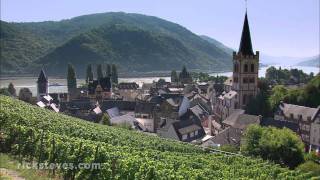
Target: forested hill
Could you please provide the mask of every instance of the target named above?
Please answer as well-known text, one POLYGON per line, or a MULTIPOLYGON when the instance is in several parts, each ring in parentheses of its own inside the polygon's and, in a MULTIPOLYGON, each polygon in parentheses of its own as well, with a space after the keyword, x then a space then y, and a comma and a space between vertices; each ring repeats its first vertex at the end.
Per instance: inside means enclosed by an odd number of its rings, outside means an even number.
POLYGON ((51 75, 65 75, 66 64, 70 62, 74 64, 78 75, 84 75, 86 64, 111 63, 117 64, 121 72, 132 71, 142 72, 159 71, 169 71, 173 69, 180 69, 184 65, 193 70, 231 70, 231 56, 220 48, 218 45, 210 43, 199 36, 191 32, 185 28, 177 24, 155 17, 136 14, 120 13, 105 13, 81 16, 67 20, 30 23, 9 23, 1 21, 1 58, 2 64, 1 73, 27 73, 34 72, 44 65, 51 75))

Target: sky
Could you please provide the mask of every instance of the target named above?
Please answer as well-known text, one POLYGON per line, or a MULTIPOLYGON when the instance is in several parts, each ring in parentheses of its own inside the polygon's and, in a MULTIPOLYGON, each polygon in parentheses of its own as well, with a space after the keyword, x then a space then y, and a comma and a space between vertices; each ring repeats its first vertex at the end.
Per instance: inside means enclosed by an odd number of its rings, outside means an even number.
MULTIPOLYGON (((196 34, 209 36, 218 40, 231 48, 238 49, 246 6, 245 0, 0 0, 1 4, 1 20, 12 22, 34 22, 52 20, 56 21, 64 19, 67 19, 81 15, 106 12, 120 12, 137 13, 155 16, 180 24, 196 34)), ((313 56, 319 54, 320 48, 320 11, 320 0, 248 0, 247 7, 253 45, 254 50, 258 50, 262 53, 274 56, 302 57, 313 56)))

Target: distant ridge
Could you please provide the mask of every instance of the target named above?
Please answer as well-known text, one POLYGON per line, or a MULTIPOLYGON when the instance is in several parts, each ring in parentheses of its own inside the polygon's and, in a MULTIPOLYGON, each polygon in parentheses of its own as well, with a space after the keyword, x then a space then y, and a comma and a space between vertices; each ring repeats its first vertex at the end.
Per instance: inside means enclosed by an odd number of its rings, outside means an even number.
POLYGON ((104 13, 81 16, 67 20, 30 23, 8 23, 1 20, 1 38, 0 40, 3 45, 1 49, 1 57, 2 63, 1 74, 31 73, 38 71, 40 67, 44 65, 46 67, 48 74, 64 76, 66 71, 66 64, 69 62, 75 65, 78 76, 84 76, 86 64, 100 64, 113 63, 118 65, 120 72, 136 72, 169 71, 173 69, 180 70, 183 65, 186 65, 188 69, 202 71, 231 70, 232 57, 228 52, 223 50, 219 44, 212 44, 185 28, 179 25, 156 17, 136 14, 118 12, 104 13))

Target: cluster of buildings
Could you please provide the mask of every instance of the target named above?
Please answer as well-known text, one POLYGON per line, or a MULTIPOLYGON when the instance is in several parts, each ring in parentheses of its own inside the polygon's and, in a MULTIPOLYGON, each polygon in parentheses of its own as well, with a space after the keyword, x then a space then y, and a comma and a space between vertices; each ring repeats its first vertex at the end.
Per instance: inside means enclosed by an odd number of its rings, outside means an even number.
POLYGON ((242 33, 239 51, 233 53, 233 75, 224 84, 206 83, 191 83, 185 84, 176 82, 172 83, 160 81, 151 83, 145 83, 140 87, 135 83, 120 83, 113 86, 109 77, 102 78, 88 82, 88 86, 84 88, 69 89, 67 93, 48 93, 48 79, 43 69, 40 73, 38 80, 38 103, 40 107, 53 109, 54 111, 63 113, 90 121, 99 122, 104 113, 110 118, 111 124, 127 124, 139 131, 156 134, 161 137, 175 139, 180 141, 197 143, 203 146, 218 146, 229 145, 240 146, 243 133, 249 125, 254 124, 265 126, 286 127, 291 129, 299 135, 308 148, 320 149, 320 108, 311 108, 282 103, 273 119, 264 119, 260 116, 245 114, 244 109, 251 99, 257 95, 258 91, 259 51, 253 51, 247 14, 246 13, 242 33))

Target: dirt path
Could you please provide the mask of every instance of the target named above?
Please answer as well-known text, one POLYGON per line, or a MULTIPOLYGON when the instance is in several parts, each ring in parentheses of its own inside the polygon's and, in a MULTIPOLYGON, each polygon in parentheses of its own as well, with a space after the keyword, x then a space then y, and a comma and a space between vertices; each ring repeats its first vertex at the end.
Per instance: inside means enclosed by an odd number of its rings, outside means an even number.
POLYGON ((19 177, 19 173, 13 170, 6 169, 4 168, 0 168, 0 174, 6 176, 4 177, 8 177, 12 179, 13 180, 25 180, 25 178, 24 178, 20 176, 19 177))

